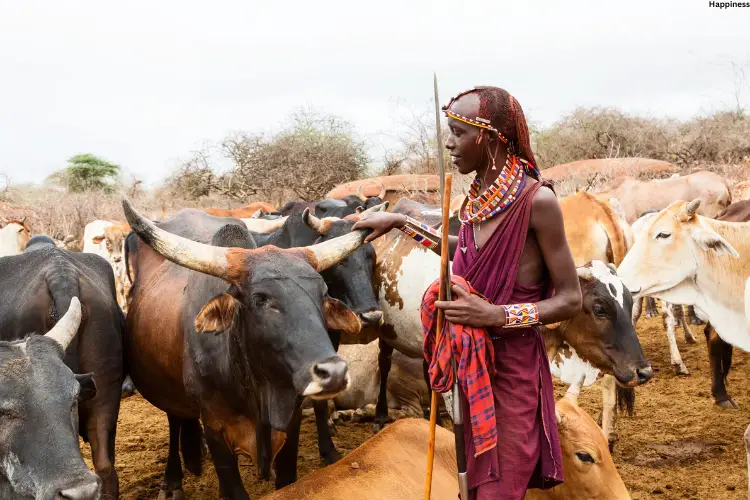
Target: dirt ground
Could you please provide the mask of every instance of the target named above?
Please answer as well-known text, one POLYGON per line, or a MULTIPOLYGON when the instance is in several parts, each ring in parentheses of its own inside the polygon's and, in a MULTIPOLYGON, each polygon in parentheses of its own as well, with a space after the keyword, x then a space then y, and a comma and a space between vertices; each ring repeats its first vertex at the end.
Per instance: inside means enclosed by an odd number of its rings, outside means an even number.
MULTIPOLYGON (((636 391, 636 416, 619 418, 618 424, 619 440, 616 445, 614 459, 633 499, 746 499, 748 482, 743 434, 750 421, 750 377, 747 354, 736 349, 728 386, 729 391, 741 406, 741 410, 723 410, 713 404, 705 342, 701 327, 693 327, 698 343, 694 345, 685 345, 680 329, 678 333, 679 347, 691 375, 683 377, 675 376, 671 367, 665 334, 658 319, 641 319, 638 331, 645 352, 655 371, 654 379, 636 391)), ((123 500, 156 500, 168 452, 168 432, 166 416, 137 395, 123 401, 119 422, 116 451, 116 464, 123 500)), ((203 476, 198 478, 186 473, 184 490, 189 500, 218 498, 218 483, 211 463, 207 459, 203 476)), ((318 456, 314 423, 310 417, 303 424, 299 465, 300 478, 324 465, 318 456)), ((372 425, 367 424, 341 424, 334 440, 339 450, 347 454, 372 435, 372 425)), ((255 480, 255 468, 246 461, 241 461, 244 484, 253 499, 273 491, 272 484, 255 480)), ((580 403, 595 419, 601 407, 600 392, 596 386, 582 391, 580 403)), ((564 387, 558 386, 558 397, 564 393, 564 387)), ((84 454, 88 457, 88 446, 84 446, 84 454)))

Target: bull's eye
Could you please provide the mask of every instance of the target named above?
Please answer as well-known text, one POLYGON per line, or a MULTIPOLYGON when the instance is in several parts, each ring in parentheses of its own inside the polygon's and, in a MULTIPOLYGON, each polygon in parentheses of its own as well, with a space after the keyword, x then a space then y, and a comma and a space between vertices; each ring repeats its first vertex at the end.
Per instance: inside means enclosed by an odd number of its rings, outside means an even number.
POLYGON ((581 462, 593 464, 595 461, 591 455, 587 452, 583 451, 578 451, 580 452, 576 452, 576 456, 581 462))
POLYGON ((268 303, 269 298, 268 296, 264 294, 257 293, 252 295, 252 300, 253 306, 258 308, 263 307, 268 303))
POLYGON ((663 232, 659 232, 656 236, 656 239, 667 239, 671 237, 671 233, 662 231, 663 232))
POLYGON ((598 304, 595 304, 592 309, 592 312, 597 316, 606 316, 606 312, 605 308, 598 304))

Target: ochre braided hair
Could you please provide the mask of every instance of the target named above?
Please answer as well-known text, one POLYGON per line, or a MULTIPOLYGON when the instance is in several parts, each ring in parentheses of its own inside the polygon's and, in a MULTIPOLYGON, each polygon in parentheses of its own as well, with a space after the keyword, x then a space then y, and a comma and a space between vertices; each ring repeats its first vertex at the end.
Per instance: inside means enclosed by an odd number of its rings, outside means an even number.
POLYGON ((477 86, 454 97, 443 110, 448 110, 455 101, 467 94, 475 94, 479 97, 480 103, 478 118, 488 121, 490 126, 499 132, 508 142, 507 146, 510 152, 526 160, 531 168, 526 168, 527 172, 535 178, 539 177, 535 158, 531 149, 528 126, 521 106, 517 99, 505 90, 497 87, 489 86, 477 86))

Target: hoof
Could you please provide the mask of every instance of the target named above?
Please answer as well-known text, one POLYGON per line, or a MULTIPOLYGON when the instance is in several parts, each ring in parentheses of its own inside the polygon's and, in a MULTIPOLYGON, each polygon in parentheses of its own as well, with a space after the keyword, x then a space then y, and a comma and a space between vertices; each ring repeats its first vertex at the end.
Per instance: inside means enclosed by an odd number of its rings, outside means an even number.
POLYGON ((684 363, 680 363, 682 364, 674 364, 672 365, 674 369, 676 375, 681 376, 688 376, 689 372, 684 363))
POLYGON ((326 464, 330 465, 337 462, 342 458, 342 454, 337 450, 335 449, 331 451, 321 454, 321 457, 326 464))
POLYGON ((696 338, 693 336, 686 336, 685 339, 685 343, 688 344, 696 344, 696 338))
POLYGON ((614 451, 614 446, 616 441, 609 441, 608 439, 608 446, 610 453, 613 453, 614 451))
POLYGON ((337 436, 337 429, 335 423, 331 422, 330 421, 327 427, 328 427, 328 431, 330 436, 337 436))
POLYGON ((730 397, 731 398, 721 401, 716 401, 716 405, 724 409, 732 410, 733 409, 740 409, 740 406, 730 397))
POLYGON ((375 434, 381 431, 386 427, 385 422, 380 422, 376 421, 373 425, 373 433, 375 434))

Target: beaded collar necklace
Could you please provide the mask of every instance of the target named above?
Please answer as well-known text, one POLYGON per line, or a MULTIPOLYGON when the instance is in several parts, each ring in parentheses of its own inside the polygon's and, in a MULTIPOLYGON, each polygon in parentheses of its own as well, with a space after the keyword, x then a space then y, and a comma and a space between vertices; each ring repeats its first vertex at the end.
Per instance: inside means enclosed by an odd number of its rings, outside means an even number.
POLYGON ((517 198, 519 192, 525 184, 526 174, 521 161, 515 156, 509 154, 505 164, 497 178, 481 196, 479 192, 481 180, 478 175, 472 183, 467 197, 460 211, 460 219, 462 223, 476 224, 488 220, 507 210, 517 198))

